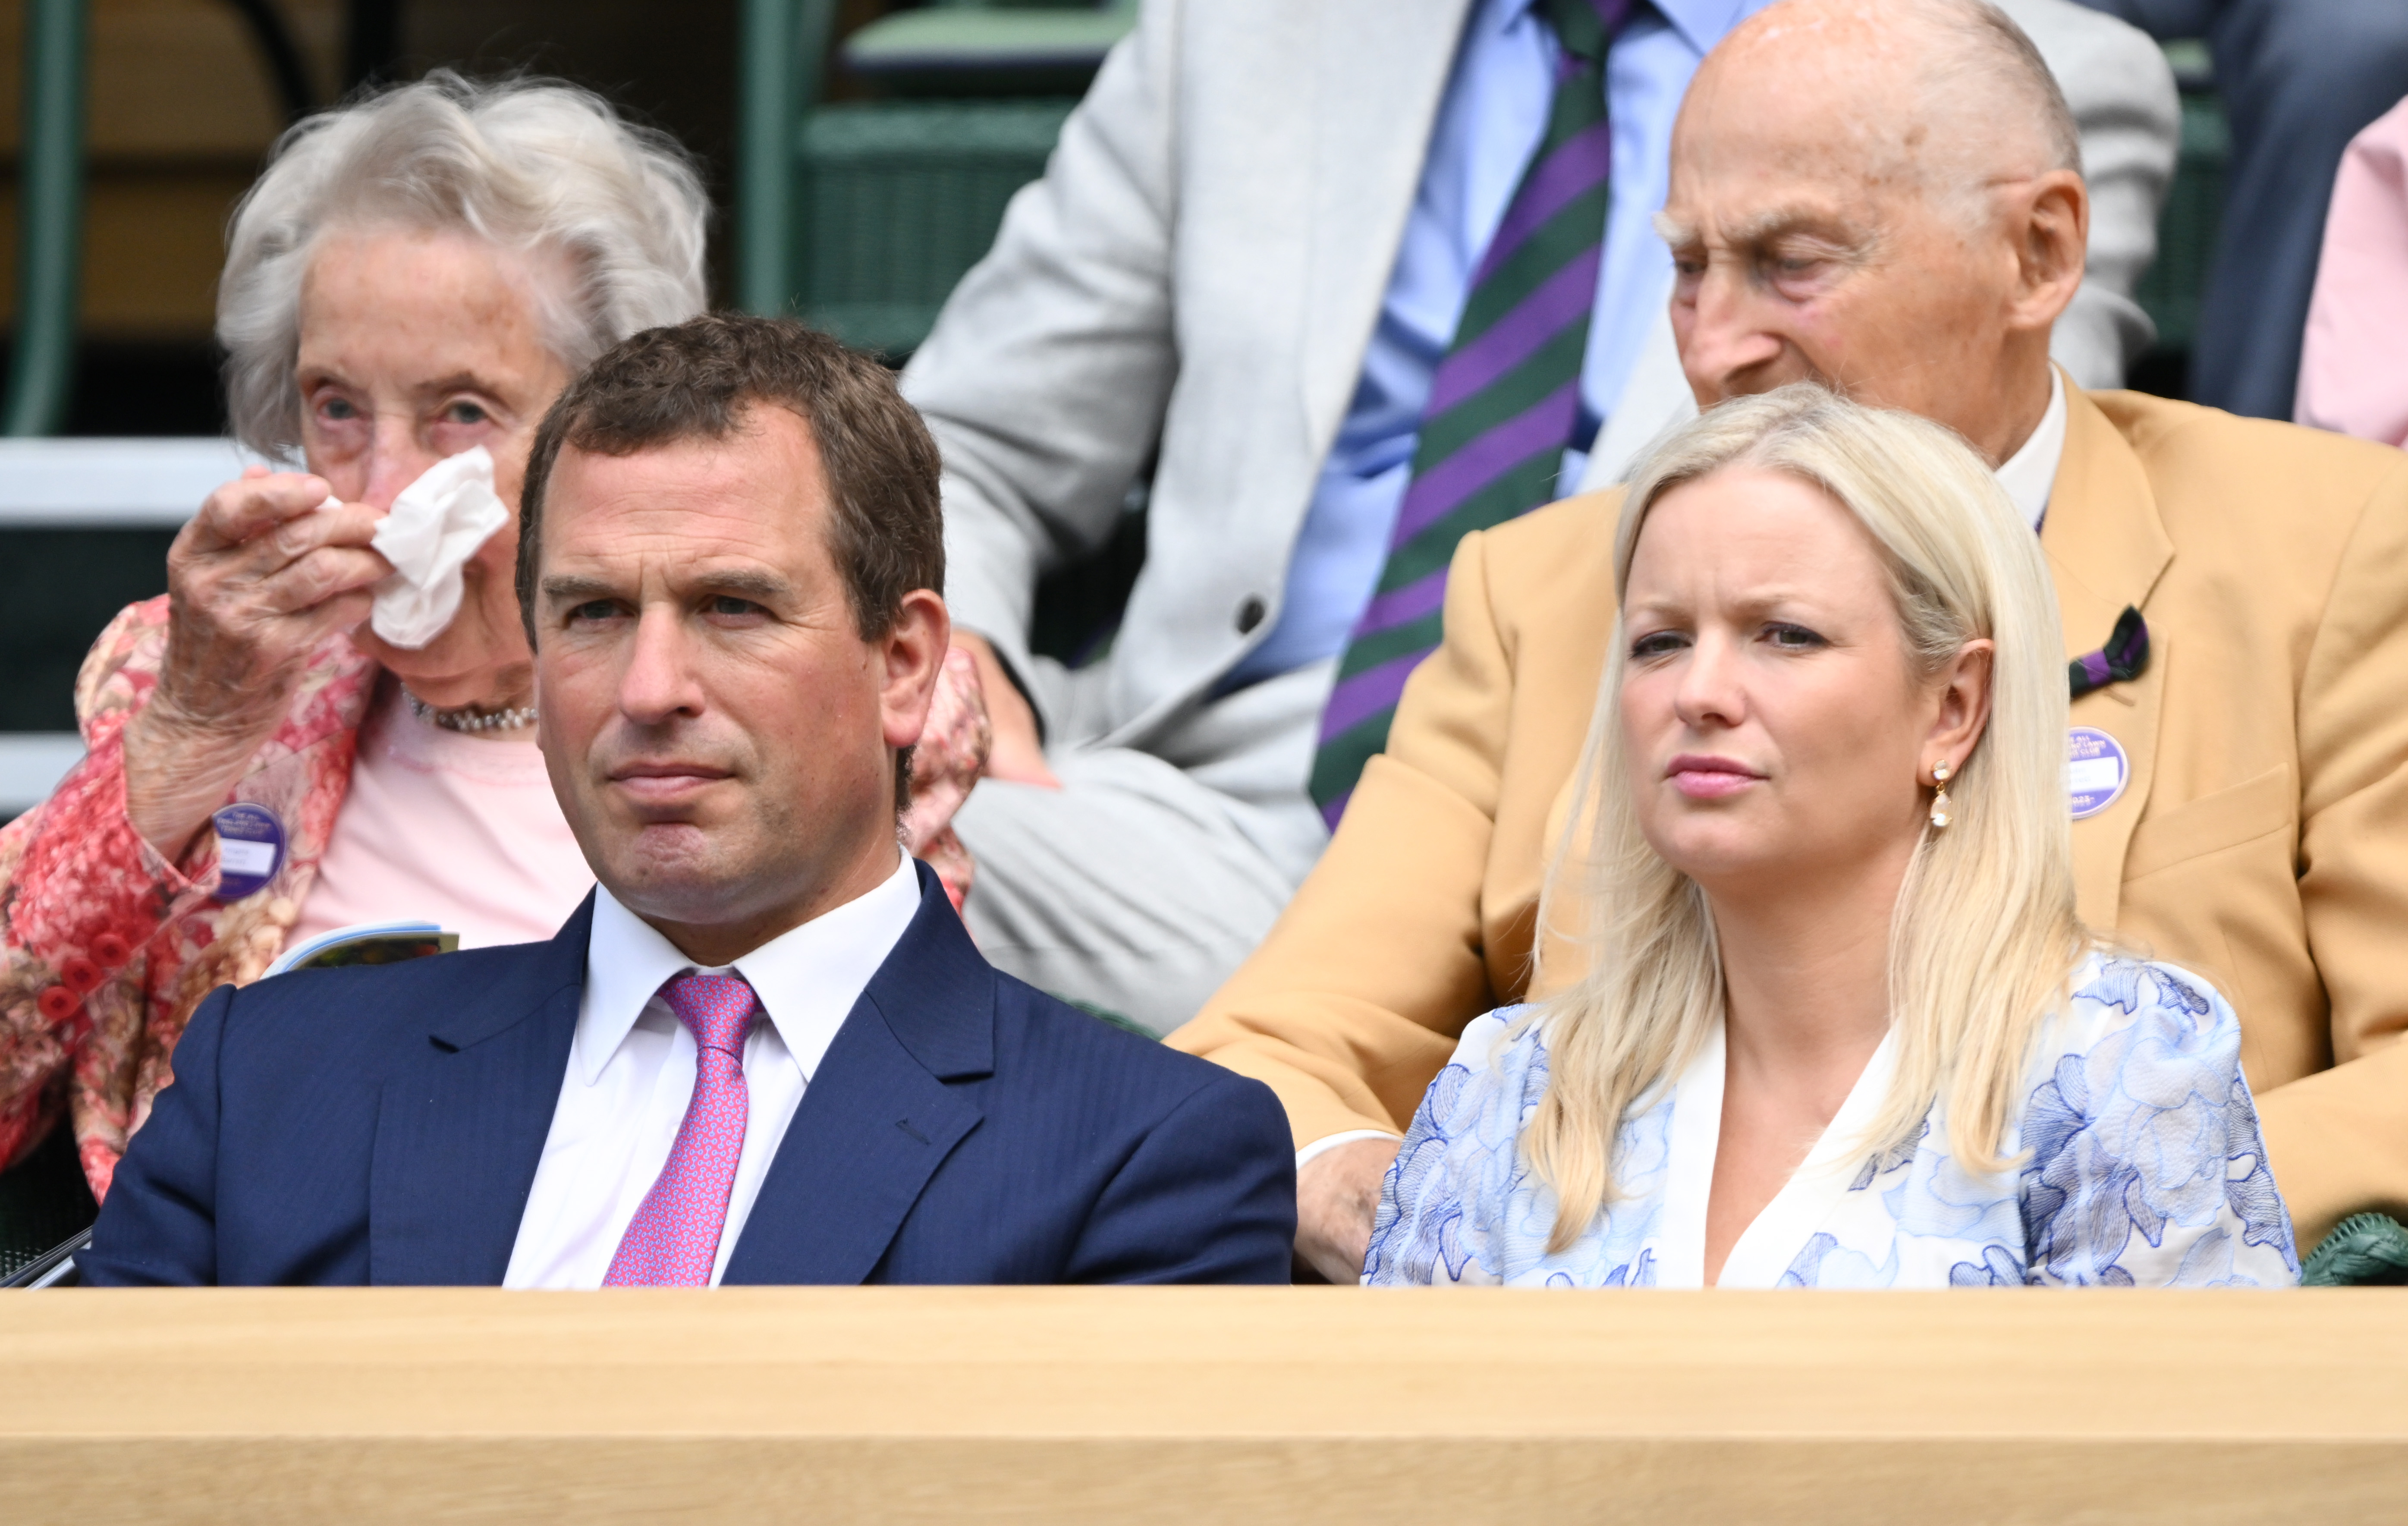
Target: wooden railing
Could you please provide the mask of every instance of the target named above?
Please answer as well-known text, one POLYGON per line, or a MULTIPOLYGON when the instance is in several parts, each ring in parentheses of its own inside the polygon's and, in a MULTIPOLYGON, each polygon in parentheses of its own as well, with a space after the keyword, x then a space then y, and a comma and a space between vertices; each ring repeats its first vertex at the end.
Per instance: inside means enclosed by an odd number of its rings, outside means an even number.
POLYGON ((0 1300, 0 1520, 622 1521, 1435 1522, 2343 1521, 2399 1519, 2408 1503, 2408 1290, 2157 1294, 2019 1291, 1886 1294, 1394 1292, 1305 1289, 757 1289, 570 1295, 437 1290, 19 1293, 0 1300))

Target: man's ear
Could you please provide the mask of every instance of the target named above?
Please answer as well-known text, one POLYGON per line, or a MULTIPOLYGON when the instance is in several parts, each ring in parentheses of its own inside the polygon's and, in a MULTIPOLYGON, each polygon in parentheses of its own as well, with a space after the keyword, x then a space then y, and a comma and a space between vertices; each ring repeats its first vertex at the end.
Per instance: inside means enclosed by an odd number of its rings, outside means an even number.
POLYGON ((885 669, 881 699, 885 744, 897 749, 914 746, 923 733, 950 641, 950 614, 939 594, 921 588, 904 596, 891 629, 871 644, 885 669))
POLYGON ((2089 210, 2086 185, 2078 172, 2063 169, 2048 171, 2019 187, 2009 212, 2018 263, 2017 279, 2009 311, 2010 327, 2046 330, 2070 305, 2080 286, 2085 270, 2089 210))

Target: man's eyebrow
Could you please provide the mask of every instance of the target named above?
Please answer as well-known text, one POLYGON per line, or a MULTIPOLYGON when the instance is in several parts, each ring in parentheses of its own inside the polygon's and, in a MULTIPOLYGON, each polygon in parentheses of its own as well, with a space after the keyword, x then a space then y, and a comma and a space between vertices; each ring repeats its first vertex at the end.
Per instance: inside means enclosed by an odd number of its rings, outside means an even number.
MULTIPOLYGON (((1744 247, 1761 244, 1786 234, 1805 229, 1839 233, 1851 244, 1856 241, 1852 230, 1844 230, 1828 211, 1793 205, 1770 209, 1727 226, 1724 241, 1732 246, 1744 247)), ((1655 231, 1667 245, 1676 249, 1698 241, 1701 236, 1698 228, 1659 210, 1653 218, 1655 231)))
POLYGON ((724 570, 699 572, 693 578, 694 582, 717 593, 748 597, 757 602, 771 602, 790 597, 794 585, 787 580, 772 572, 756 569, 737 568, 724 570))
POLYGON ((565 574, 545 575, 539 582, 540 591, 547 599, 580 602, 592 599, 617 597, 616 586, 602 579, 565 574))
POLYGON ((1833 214, 1825 209, 1794 205, 1772 208, 1731 224, 1727 233, 1729 243, 1742 246, 1757 245, 1800 230, 1839 234, 1846 243, 1856 243, 1855 230, 1846 229, 1833 214))
MULTIPOLYGON (((718 595, 740 597, 766 603, 790 598, 794 586, 787 579, 769 571, 747 567, 695 572, 689 582, 718 595)), ((562 573, 548 575, 540 580, 539 588, 548 599, 576 601, 621 597, 618 585, 607 580, 592 576, 562 573)))

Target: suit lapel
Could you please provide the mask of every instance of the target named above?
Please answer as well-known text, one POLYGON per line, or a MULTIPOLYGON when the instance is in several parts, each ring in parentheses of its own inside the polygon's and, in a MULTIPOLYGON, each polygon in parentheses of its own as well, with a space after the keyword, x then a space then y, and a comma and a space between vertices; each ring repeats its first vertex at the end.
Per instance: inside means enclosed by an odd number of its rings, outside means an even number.
POLYGON ((1304 401, 1313 461, 1326 457, 1356 385, 1427 153, 1429 141, 1471 0, 1324 0, 1317 10, 1314 124, 1307 341, 1302 350, 1304 401))
POLYGON ((430 1054, 416 1068, 387 1085, 381 1098, 370 1182, 370 1281, 380 1284, 499 1286, 502 1281, 557 1103, 579 1017, 593 904, 591 896, 553 939, 488 993, 464 993, 463 1005, 430 1024, 430 1054))
POLYGON ((947 1083, 980 1078, 994 1071, 996 977, 968 938, 933 874, 922 865, 920 910, 842 1025, 808 1086, 753 1204, 723 1276, 724 1283, 859 1284, 872 1274, 935 1171, 983 1118, 979 1107, 947 1083))
MULTIPOLYGON (((2054 574, 2067 658, 2100 649, 2126 606, 2143 609, 2174 554, 2156 506, 2153 489, 2140 459, 2104 414, 2068 379, 2066 443, 2042 529, 2042 544, 2054 574)), ((2128 780, 2124 792, 2106 811, 2072 825, 2080 915, 2095 929, 2112 929, 2118 914, 2124 858, 2153 780, 2158 721, 2168 669, 2179 657, 2167 632, 2152 627, 2149 668, 2137 679, 2095 691, 2072 704, 2071 724, 2097 728, 2114 738, 2127 754, 2128 780)))

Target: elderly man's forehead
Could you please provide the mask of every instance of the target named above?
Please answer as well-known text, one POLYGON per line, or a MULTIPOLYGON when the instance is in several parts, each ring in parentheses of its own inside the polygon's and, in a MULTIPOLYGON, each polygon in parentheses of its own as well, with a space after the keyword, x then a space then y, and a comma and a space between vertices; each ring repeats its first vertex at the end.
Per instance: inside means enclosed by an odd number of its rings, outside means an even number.
MULTIPOLYGON (((1742 75, 1757 87, 1896 86, 1927 68, 1935 40, 1931 28, 1910 20, 1918 8, 1913 0, 1784 0, 1742 22, 1702 63, 1700 75, 1711 79, 1726 74, 1742 75)), ((1912 104, 1891 93, 1880 104, 1891 107, 1912 104)))
POLYGON ((1730 49, 1741 50, 1761 46, 1797 47, 1819 40, 1828 41, 1860 54, 1891 48, 1899 34, 1902 18, 1917 9, 1926 0, 1777 0, 1732 28, 1726 41, 1730 49))
POLYGON ((1675 156, 1691 162, 1737 153, 1748 163, 1784 166, 1830 161, 1874 179, 1895 173, 1900 163, 1928 149, 1944 128, 1935 119, 1916 59, 1892 45, 1862 50, 1834 40, 1828 30, 1803 25, 1804 38, 1770 35, 1745 47, 1737 36, 1710 57, 1677 120, 1675 156))
POLYGON ((1684 112, 1682 134, 1675 139, 1668 200, 1658 230, 1676 244, 1701 234, 1738 244, 1798 227, 1828 232, 1884 219, 1884 207, 1921 197, 1929 178, 1912 143, 1894 129, 1885 135, 1865 114, 1824 100, 1791 97, 1698 101, 1698 110, 1684 112))
POLYGON ((1875 183, 1903 177, 1953 183, 2034 174, 2052 160, 2047 125, 2032 108, 2027 84, 1952 0, 1783 0, 1740 25, 1707 59, 1679 119, 1674 148, 1676 182, 1684 164, 1709 173, 1730 167, 1709 163, 1715 156, 1846 175, 1875 183))

